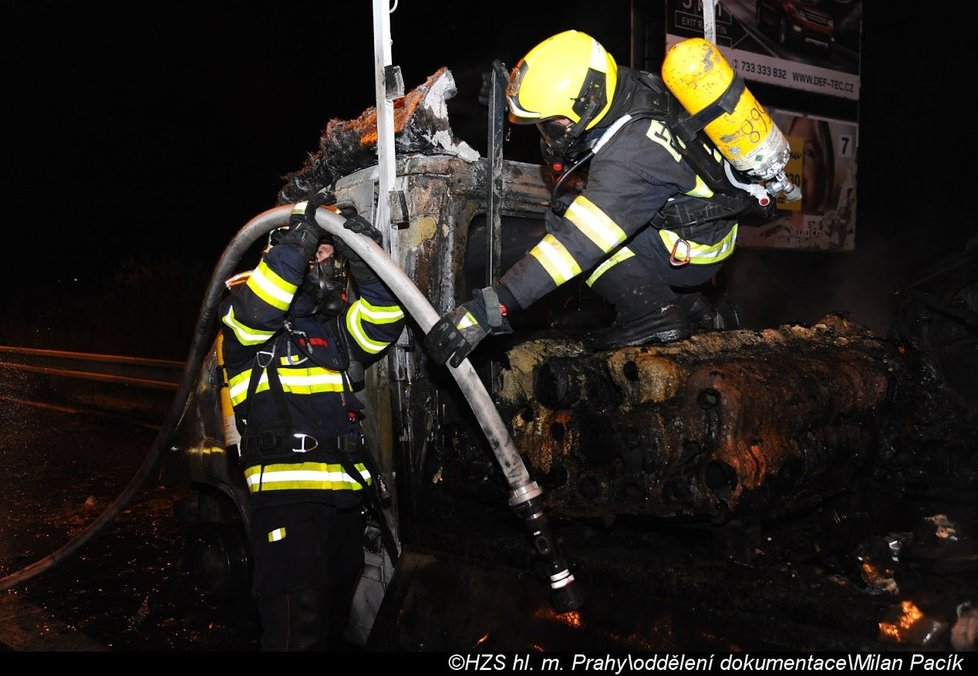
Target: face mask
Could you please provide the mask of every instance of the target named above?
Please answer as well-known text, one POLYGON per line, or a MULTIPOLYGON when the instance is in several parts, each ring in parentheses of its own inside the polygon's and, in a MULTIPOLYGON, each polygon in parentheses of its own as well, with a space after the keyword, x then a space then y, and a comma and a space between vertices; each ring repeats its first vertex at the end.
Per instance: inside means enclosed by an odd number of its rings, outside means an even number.
POLYGON ((304 302, 297 302, 296 309, 300 316, 309 316, 319 314, 329 317, 337 316, 343 312, 346 306, 344 289, 346 284, 338 276, 332 257, 323 262, 312 264, 300 288, 301 294, 304 298, 304 302))

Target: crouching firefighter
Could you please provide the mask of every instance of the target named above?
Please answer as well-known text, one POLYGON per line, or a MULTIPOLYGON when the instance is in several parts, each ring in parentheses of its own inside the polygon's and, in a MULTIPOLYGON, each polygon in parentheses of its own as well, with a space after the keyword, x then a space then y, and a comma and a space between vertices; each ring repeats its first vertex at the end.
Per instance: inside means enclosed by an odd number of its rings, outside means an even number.
POLYGON ((739 214, 774 203, 764 190, 727 171, 720 153, 699 125, 684 122, 691 117, 658 75, 618 65, 612 55, 589 35, 571 29, 548 38, 529 51, 510 72, 506 93, 509 120, 515 124, 535 124, 540 132, 542 152, 551 169, 559 175, 545 222, 547 234, 503 274, 497 284, 474 292, 474 298, 447 312, 426 336, 425 346, 435 362, 457 366, 486 335, 511 332, 509 317, 583 273, 586 284, 616 308, 613 326, 592 331, 587 337, 595 350, 680 340, 700 331, 727 327, 704 292, 736 247, 739 214), (572 171, 588 168, 580 194, 558 192, 572 171))
MULTIPOLYGON (((327 192, 294 206, 288 227, 273 231, 259 265, 231 288, 220 309, 225 368, 240 439, 241 463, 251 498, 250 534, 254 559, 252 590, 262 622, 260 649, 271 651, 339 649, 363 564, 364 505, 376 507, 389 556, 396 561, 395 547, 377 498, 378 478, 359 427, 365 409, 354 393, 364 387, 363 370, 382 356, 404 327, 404 313, 389 290, 353 250, 315 224, 315 209, 336 202, 327 192), (343 269, 334 253, 343 256, 359 297, 348 303, 343 269)), ((380 242, 381 234, 361 216, 349 216, 344 227, 380 242)))

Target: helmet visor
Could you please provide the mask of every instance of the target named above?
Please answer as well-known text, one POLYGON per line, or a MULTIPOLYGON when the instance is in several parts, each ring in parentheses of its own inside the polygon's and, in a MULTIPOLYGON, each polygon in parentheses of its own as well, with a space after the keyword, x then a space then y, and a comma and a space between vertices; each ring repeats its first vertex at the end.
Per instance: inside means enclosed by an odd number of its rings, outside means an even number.
POLYGON ((537 122, 542 116, 539 112, 531 111, 524 108, 520 105, 519 98, 520 88, 524 77, 527 71, 527 62, 521 61, 512 69, 507 86, 505 94, 511 122, 515 124, 529 124, 537 122))

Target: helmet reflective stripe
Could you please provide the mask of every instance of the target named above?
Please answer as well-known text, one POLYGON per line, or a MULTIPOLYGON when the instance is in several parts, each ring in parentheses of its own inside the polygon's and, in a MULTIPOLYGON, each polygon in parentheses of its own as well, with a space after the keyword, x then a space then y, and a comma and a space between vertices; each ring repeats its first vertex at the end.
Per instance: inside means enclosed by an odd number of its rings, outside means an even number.
POLYGON ((570 205, 563 216, 570 221, 594 243, 598 248, 607 253, 623 242, 627 237, 626 233, 610 218, 592 202, 581 194, 570 205))
POLYGON ((529 253, 537 259, 558 287, 580 273, 581 269, 576 261, 563 245, 552 234, 547 234, 529 253))
POLYGON ((534 123, 548 118, 565 117, 580 126, 573 135, 593 127, 608 110, 617 84, 617 65, 609 53, 592 37, 579 31, 569 30, 550 37, 531 49, 512 70, 506 93, 511 120, 518 124, 534 123))
POLYGON ((268 532, 267 538, 269 542, 274 542, 282 540, 286 537, 286 530, 284 527, 280 527, 268 532))
POLYGON ((233 306, 231 307, 226 315, 225 314, 221 321, 233 331, 238 342, 244 345, 253 345, 260 344, 264 342, 274 335, 274 331, 264 331, 250 328, 240 322, 235 318, 233 306))
POLYGON ((621 262, 635 256, 635 253, 627 247, 623 247, 614 254, 599 265, 586 281, 586 284, 590 287, 609 269, 621 262))
MULTIPOLYGON (((736 223, 727 235, 720 241, 711 245, 703 245, 687 240, 689 248, 689 263, 702 265, 711 264, 725 259, 733 252, 735 244, 738 228, 736 223)), ((669 230, 662 229, 658 232, 668 251, 672 252, 682 239, 679 235, 669 230)), ((685 248, 685 244, 677 250, 682 252, 685 248)))
POLYGON ((282 278, 277 274, 262 260, 247 281, 247 286, 260 298, 268 304, 282 311, 287 310, 293 299, 298 287, 282 278))
MULTIPOLYGON (((283 390, 295 394, 314 394, 328 392, 339 392, 344 391, 343 375, 339 372, 318 367, 302 368, 288 368, 280 367, 278 371, 283 390)), ((229 380, 229 392, 231 397, 232 405, 237 406, 247 398, 248 390, 252 369, 247 369, 229 380)), ((269 391, 267 372, 263 372, 255 392, 269 391)))
MULTIPOLYGON (((308 462, 304 463, 284 463, 250 466, 243 472, 250 492, 254 493, 272 490, 362 490, 362 485, 349 476, 338 463, 327 463, 308 462)), ((354 464, 364 481, 369 485, 373 483, 371 475, 362 462, 354 464)))

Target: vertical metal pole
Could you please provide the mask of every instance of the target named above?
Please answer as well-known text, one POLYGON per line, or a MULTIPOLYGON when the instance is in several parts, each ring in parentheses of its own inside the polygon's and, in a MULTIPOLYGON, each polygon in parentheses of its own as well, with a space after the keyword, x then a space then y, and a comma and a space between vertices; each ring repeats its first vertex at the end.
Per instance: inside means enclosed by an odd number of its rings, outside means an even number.
POLYGON ((490 285, 497 281, 499 262, 501 255, 501 215, 499 211, 502 188, 504 114, 505 110, 504 91, 507 80, 507 75, 501 63, 495 60, 492 67, 490 87, 488 138, 487 144, 488 152, 488 173, 489 177, 487 201, 486 230, 486 284, 490 285))
POLYGON ((716 32, 715 11, 716 5, 720 0, 702 0, 703 6, 703 13, 704 35, 705 40, 716 45, 716 32))
MULTIPOLYGON (((485 281, 486 285, 494 284, 499 278, 502 252, 500 207, 503 187, 503 165, 504 127, 506 106, 504 97, 508 76, 504 66, 499 60, 494 60, 489 78, 489 117, 488 121, 487 162, 488 185, 486 223, 485 227, 486 241, 485 255, 486 267, 485 281)), ((491 360, 489 371, 489 389, 496 394, 501 386, 501 363, 497 360, 491 360)))
POLYGON ((373 14, 375 61, 375 91, 377 118, 378 192, 376 199, 375 225, 382 233, 384 245, 394 260, 399 260, 396 238, 392 237, 391 222, 390 197, 396 177, 396 161, 394 149, 394 126, 393 99, 389 90, 389 83, 393 78, 391 49, 389 0, 373 0, 373 14))

